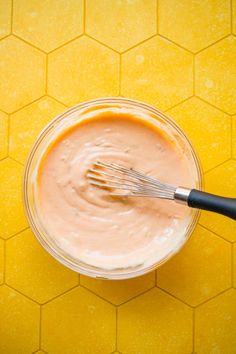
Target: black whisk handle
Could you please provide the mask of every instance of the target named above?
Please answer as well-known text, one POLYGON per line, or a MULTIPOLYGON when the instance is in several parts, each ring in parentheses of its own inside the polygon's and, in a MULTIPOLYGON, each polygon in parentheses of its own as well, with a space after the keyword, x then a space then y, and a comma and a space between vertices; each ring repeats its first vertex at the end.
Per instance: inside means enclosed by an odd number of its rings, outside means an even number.
POLYGON ((228 198, 204 192, 194 189, 192 189, 189 194, 187 201, 188 206, 195 208, 206 210, 218 213, 224 215, 233 219, 236 220, 236 198, 228 198))

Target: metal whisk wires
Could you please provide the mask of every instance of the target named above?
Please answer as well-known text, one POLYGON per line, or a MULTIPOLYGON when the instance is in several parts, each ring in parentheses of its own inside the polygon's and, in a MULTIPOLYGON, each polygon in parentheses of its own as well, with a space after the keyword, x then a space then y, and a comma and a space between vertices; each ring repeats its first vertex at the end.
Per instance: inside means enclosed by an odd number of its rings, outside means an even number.
POLYGON ((131 168, 129 168, 113 163, 110 164, 97 161, 88 171, 87 176, 89 179, 90 184, 98 187, 107 189, 111 196, 122 197, 127 197, 131 196, 140 197, 153 197, 173 200, 175 195, 176 187, 165 183, 161 182, 155 178, 148 176, 141 172, 131 168))

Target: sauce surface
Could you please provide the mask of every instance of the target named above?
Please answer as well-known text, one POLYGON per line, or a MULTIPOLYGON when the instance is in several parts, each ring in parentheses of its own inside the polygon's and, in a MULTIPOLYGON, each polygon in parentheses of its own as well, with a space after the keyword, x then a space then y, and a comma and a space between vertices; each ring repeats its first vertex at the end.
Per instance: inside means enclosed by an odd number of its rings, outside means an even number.
POLYGON ((47 231, 59 247, 71 256, 91 265, 105 269, 111 269, 131 267, 154 263, 168 254, 183 238, 183 231, 188 222, 189 214, 189 208, 171 201, 151 198, 119 198, 109 196, 107 191, 91 185, 86 175, 88 170, 97 161, 119 164, 134 168, 175 186, 194 187, 194 182, 188 160, 175 144, 168 137, 163 131, 125 111, 118 113, 110 109, 109 112, 99 113, 98 117, 95 112, 93 117, 68 129, 54 141, 44 154, 38 173, 38 189, 40 214, 47 231))

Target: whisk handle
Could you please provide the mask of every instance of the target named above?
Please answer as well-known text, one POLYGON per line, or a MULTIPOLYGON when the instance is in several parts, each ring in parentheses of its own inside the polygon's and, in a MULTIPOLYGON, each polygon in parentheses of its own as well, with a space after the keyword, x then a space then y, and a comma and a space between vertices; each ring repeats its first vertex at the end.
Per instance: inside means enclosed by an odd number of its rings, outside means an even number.
POLYGON ((192 207, 193 208, 197 208, 214 212, 224 215, 233 219, 236 220, 236 199, 234 198, 228 198, 204 192, 194 189, 192 189, 189 194, 187 201, 188 206, 192 207))

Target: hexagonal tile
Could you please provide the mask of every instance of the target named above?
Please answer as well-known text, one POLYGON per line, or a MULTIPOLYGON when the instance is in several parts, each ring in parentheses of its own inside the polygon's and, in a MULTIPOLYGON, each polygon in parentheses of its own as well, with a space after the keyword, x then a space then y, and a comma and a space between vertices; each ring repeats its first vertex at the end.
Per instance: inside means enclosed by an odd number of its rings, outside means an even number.
POLYGON ((139 1, 121 1, 99 0, 94 2, 93 0, 87 0, 86 16, 86 32, 95 38, 108 45, 114 49, 121 52, 148 38, 156 33, 156 16, 157 12, 156 5, 156 1, 152 0, 147 1, 143 0, 139 1))
POLYGON ((98 354, 108 354, 115 350, 116 324, 116 317, 115 308, 111 305, 92 294, 86 290, 80 287, 75 289, 64 295, 54 300, 43 307, 42 316, 42 348, 51 354, 63 354, 68 353, 75 354, 80 353, 87 354, 91 353, 98 354), (54 326, 56 322, 58 325, 54 326))
POLYGON ((67 108, 63 105, 58 103, 54 100, 48 97, 44 97, 10 116, 10 155, 20 162, 24 163, 26 158, 33 143, 38 135, 45 126, 58 114, 67 108))
POLYGON ((0 285, 3 281, 4 267, 4 241, 0 239, 0 285))
POLYGON ((11 28, 11 7, 12 1, 10 0, 3 0, 5 1, 0 1, 0 38, 2 38, 10 34, 11 28))
POLYGON ((193 59, 192 55, 166 40, 157 36, 122 55, 122 67, 121 90, 122 95, 127 96, 146 101, 156 105, 161 109, 167 109, 184 99, 192 95, 193 89, 192 85, 193 67, 193 59))
MULTIPOLYGON (((230 160, 211 171, 205 174, 205 190, 211 193, 222 195, 228 197, 236 197, 235 183, 236 173, 236 161, 230 160)), ((201 212, 200 223, 217 234, 221 235, 226 239, 230 241, 236 241, 235 221, 231 219, 221 215, 203 211, 205 212, 201 212)))
POLYGON ((168 111, 168 113, 183 129, 187 134, 196 149, 202 164, 204 170, 210 169, 222 162, 223 162, 230 158, 231 154, 231 118, 227 115, 207 104, 195 97, 193 97, 179 105, 168 111))
POLYGON ((231 286, 231 245, 227 242, 201 227, 198 225, 191 238, 182 251, 157 270, 157 285, 191 305, 195 306, 231 286))
POLYGON ((230 33, 230 1, 214 0, 214 2, 191 1, 185 0, 180 1, 174 0, 169 1, 161 0, 159 2, 159 33, 190 50, 196 52, 200 50, 230 33))
POLYGON ((48 52, 71 40, 83 32, 83 0, 72 0, 68 1, 64 0, 37 1, 19 0, 14 0, 13 25, 13 32, 31 43, 48 52))
POLYGON ((195 321, 196 319, 195 328, 195 342, 196 352, 200 354, 219 353, 234 353, 236 346, 236 338, 235 334, 236 322, 236 290, 230 290, 215 298, 196 309, 195 321))
POLYGON ((119 78, 119 55, 85 36, 57 50, 49 55, 48 80, 48 90, 51 95, 70 106, 78 102, 100 96, 114 96, 118 95, 119 78))
POLYGON ((38 349, 39 335, 39 324, 40 310, 38 305, 6 286, 0 286, 0 315, 1 331, 0 352, 6 354, 14 353, 29 354, 38 349))
POLYGON ((195 80, 196 84, 196 94, 200 97, 220 108, 230 114, 234 114, 236 111, 236 90, 235 86, 236 68, 236 39, 234 36, 230 36, 225 39, 201 52, 196 57, 196 76, 195 80))
POLYGON ((9 159, 5 159, 0 162, 0 193, 1 197, 0 202, 0 237, 7 238, 23 229, 27 226, 27 222, 24 214, 22 202, 22 194, 21 190, 22 184, 23 167, 19 164, 9 159))
POLYGON ((6 157, 7 156, 8 148, 8 117, 5 113, 1 112, 0 113, 0 160, 6 157))
POLYGON ((117 281, 112 281, 96 279, 91 278, 83 276, 81 276, 80 281, 81 284, 94 292, 99 295, 110 301, 116 305, 120 304, 145 291, 151 288, 155 285, 155 271, 148 274, 137 278, 125 280, 117 281))
POLYGON ((14 287, 38 302, 43 303, 78 284, 78 275, 62 265, 58 262, 43 249, 30 230, 26 230, 8 241, 6 245, 6 283, 14 287))
POLYGON ((45 55, 39 51, 26 44, 20 40, 12 36, 1 41, 0 44, 0 108, 9 113, 18 109, 43 95, 45 90, 45 55))
POLYGON ((236 158, 236 115, 232 117, 232 149, 233 157, 236 158))
POLYGON ((182 354, 190 353, 192 349, 192 310, 187 306, 158 289, 154 289, 132 300, 118 308, 118 348, 123 354, 132 353, 140 353, 144 354, 157 353, 175 353, 182 354))

